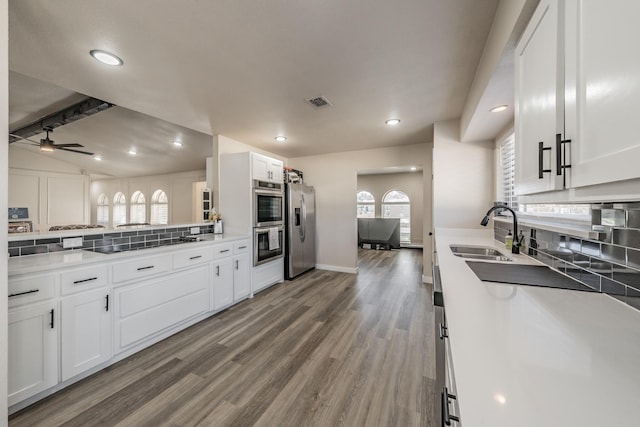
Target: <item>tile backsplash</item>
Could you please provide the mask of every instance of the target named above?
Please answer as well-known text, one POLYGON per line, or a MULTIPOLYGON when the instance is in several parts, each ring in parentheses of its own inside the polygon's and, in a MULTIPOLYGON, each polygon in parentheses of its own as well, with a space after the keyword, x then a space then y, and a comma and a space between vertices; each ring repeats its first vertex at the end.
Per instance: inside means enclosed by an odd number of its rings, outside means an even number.
MULTIPOLYGON (((171 244, 179 242, 181 237, 190 236, 190 227, 169 227, 161 228, 115 231, 96 234, 94 229, 91 234, 84 234, 80 233, 62 237, 47 238, 43 236, 40 238, 8 241, 9 256, 13 257, 62 251, 83 250, 94 250, 102 248, 118 246, 119 250, 133 250, 171 244), (63 248, 62 240, 73 237, 82 237, 82 246, 74 249, 63 248)), ((202 225, 199 230, 204 234, 213 232, 213 225, 202 225)))
MULTIPOLYGON (((546 230, 543 225, 539 226, 524 225, 519 227, 525 237, 521 251, 558 270, 580 281, 586 285, 600 292, 606 293, 640 310, 640 203, 622 203, 618 204, 592 204, 591 229, 598 232, 593 235, 598 239, 589 239, 572 235, 570 231, 562 232, 546 230)), ((508 232, 512 229, 511 216, 507 215, 510 222, 494 221, 494 235, 496 240, 503 241, 508 232)))

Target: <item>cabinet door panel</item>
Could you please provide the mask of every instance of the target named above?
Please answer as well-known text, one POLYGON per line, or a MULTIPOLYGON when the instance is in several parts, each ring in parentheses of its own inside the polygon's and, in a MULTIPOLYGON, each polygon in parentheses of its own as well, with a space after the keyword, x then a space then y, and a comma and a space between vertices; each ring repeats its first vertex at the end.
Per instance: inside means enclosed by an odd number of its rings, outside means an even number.
POLYGON ((213 277, 213 291, 212 295, 213 301, 212 306, 215 311, 231 304, 234 300, 234 263, 232 258, 227 258, 217 262, 214 266, 213 277))
POLYGON ((577 187, 612 182, 640 177, 640 170, 637 166, 640 159, 640 135, 637 131, 637 113, 640 109, 640 57, 636 54, 640 28, 637 24, 637 18, 640 14, 640 3, 626 0, 613 0, 604 2, 577 0, 567 0, 567 88, 575 91, 572 97, 576 101, 567 103, 567 137, 571 138, 571 187, 577 187))
POLYGON ((516 49, 516 171, 516 194, 529 194, 562 188, 563 182, 556 174, 555 159, 555 134, 564 132, 563 61, 561 56, 563 52, 559 36, 559 26, 558 5, 556 1, 543 0, 536 10, 516 49), (541 141, 548 150, 542 151, 543 169, 552 171, 543 174, 543 179, 539 178, 539 145, 541 141))
POLYGON ((66 298, 61 301, 61 332, 62 380, 64 381, 74 376, 110 359, 112 354, 111 312, 107 310, 107 296, 111 297, 107 288, 103 288, 66 298))
POLYGON ((57 384, 58 378, 57 323, 56 302, 50 302, 36 305, 20 310, 8 312, 8 404, 12 405, 57 384), (53 309, 53 329, 51 325, 51 315, 53 309))
POLYGON ((234 300, 236 301, 245 298, 250 295, 251 287, 251 273, 249 261, 250 258, 248 254, 242 254, 234 257, 233 273, 234 291, 234 300))

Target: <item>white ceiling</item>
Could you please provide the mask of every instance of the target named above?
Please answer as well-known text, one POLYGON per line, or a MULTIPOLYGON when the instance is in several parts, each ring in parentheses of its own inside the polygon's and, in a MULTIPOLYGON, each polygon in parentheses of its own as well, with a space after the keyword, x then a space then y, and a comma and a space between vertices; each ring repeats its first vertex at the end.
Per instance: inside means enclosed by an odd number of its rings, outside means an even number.
MULTIPOLYGON (((460 117, 499 0, 314 1, 309 0, 257 2, 253 0, 205 1, 138 0, 134 1, 22 0, 9 3, 10 85, 27 76, 64 88, 55 96, 25 96, 11 101, 11 123, 38 118, 33 116, 77 91, 121 106, 56 129, 52 138, 58 143, 79 142, 92 151, 120 152, 146 129, 163 128, 159 121, 139 126, 135 123, 146 116, 126 111, 131 109, 208 135, 221 134, 286 157, 428 142, 432 140, 433 122, 460 117), (102 49, 117 53, 124 61, 123 67, 106 67, 89 56, 90 49, 102 49), (317 110, 305 103, 304 99, 321 95, 327 97, 333 106, 317 110), (403 122, 397 127, 385 126, 384 120, 396 116, 403 122), (100 134, 106 140, 95 147, 85 142, 100 134), (280 133, 289 137, 285 143, 276 143, 273 138, 280 133), (133 120, 125 125, 114 126, 114 120, 133 120), (77 124, 79 134, 71 133, 77 124)), ((152 152, 167 152, 161 141, 142 144, 152 152)))

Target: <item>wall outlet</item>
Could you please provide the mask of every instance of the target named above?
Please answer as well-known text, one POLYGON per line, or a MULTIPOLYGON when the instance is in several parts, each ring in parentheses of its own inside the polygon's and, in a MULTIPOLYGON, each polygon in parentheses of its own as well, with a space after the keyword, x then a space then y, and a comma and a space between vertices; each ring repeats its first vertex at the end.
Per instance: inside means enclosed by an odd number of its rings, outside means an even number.
POLYGON ((191 227, 190 230, 190 234, 194 235, 196 234, 200 234, 200 227, 191 227))
POLYGON ((70 248, 74 248, 81 247, 83 244, 83 238, 81 237, 75 237, 71 238, 62 238, 63 248, 67 249, 70 248))

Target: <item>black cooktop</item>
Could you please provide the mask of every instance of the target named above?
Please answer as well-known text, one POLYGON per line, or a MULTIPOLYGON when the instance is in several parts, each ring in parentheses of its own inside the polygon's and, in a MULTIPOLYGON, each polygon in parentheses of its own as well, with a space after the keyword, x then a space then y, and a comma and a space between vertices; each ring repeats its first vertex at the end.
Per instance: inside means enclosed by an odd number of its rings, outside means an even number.
POLYGON ((546 266, 540 265, 531 265, 466 261, 466 262, 480 280, 484 281, 533 286, 557 288, 591 292, 599 292, 589 287, 584 284, 546 266))

